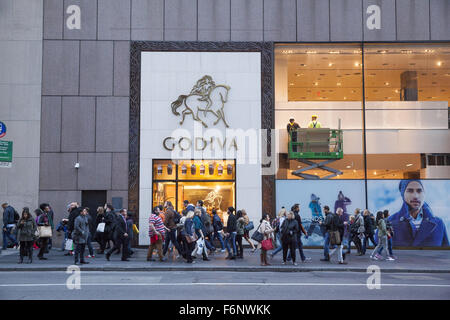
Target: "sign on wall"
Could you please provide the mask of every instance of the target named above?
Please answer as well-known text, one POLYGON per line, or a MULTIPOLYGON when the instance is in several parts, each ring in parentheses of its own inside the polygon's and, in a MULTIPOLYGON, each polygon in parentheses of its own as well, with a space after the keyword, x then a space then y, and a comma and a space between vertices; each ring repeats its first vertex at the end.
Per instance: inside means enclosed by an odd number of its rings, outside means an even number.
POLYGON ((0 121, 0 138, 3 138, 6 134, 7 129, 5 124, 4 123, 0 121))
POLYGON ((13 143, 12 141, 11 141, 0 141, 0 167, 12 168, 12 165, 13 143))

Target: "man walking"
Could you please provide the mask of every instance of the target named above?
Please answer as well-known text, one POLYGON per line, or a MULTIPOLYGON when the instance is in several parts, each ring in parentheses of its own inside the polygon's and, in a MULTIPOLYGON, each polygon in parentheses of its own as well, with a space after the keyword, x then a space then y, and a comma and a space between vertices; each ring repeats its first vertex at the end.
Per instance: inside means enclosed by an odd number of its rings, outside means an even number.
POLYGON ((333 255, 337 250, 338 254, 338 258, 339 264, 347 264, 345 261, 345 253, 343 253, 343 244, 344 228, 347 222, 342 222, 340 218, 343 214, 343 209, 338 207, 336 214, 330 213, 329 215, 330 217, 329 222, 330 220, 329 232, 330 236, 333 236, 334 244, 334 248, 330 252, 329 257, 333 255), (337 238, 336 236, 335 232, 338 232, 337 238))
MULTIPOLYGON (((305 256, 303 251, 303 247, 301 239, 301 236, 302 232, 305 236, 307 240, 308 236, 308 235, 302 224, 301 218, 299 213, 300 209, 300 206, 297 202, 291 209, 291 210, 294 214, 295 219, 298 223, 300 228, 300 231, 297 236, 297 247, 300 253, 300 255, 302 262, 307 262, 311 261, 311 258, 305 256)), ((290 255, 289 255, 288 259, 290 262, 291 258, 290 255)))
POLYGON ((155 207, 149 218, 149 230, 150 244, 147 255, 147 261, 155 261, 152 257, 154 249, 156 248, 160 262, 164 261, 163 254, 162 245, 166 228, 163 223, 161 217, 159 216, 160 212, 159 207, 155 207))
POLYGON ((179 214, 175 210, 171 201, 166 201, 164 204, 164 208, 166 209, 165 216, 164 224, 167 232, 163 252, 163 256, 165 256, 169 248, 170 242, 172 242, 172 244, 177 250, 179 255, 183 255, 183 251, 178 242, 176 238, 177 224, 180 220, 179 214))
POLYGON ((72 235, 73 240, 76 246, 74 258, 74 264, 77 265, 78 263, 83 264, 87 264, 90 262, 86 262, 84 258, 85 247, 87 243, 89 235, 89 223, 87 215, 89 208, 83 208, 79 216, 75 218, 74 225, 74 229, 72 235))
POLYGON ((377 244, 374 238, 375 221, 374 220, 371 216, 369 210, 365 209, 363 213, 363 217, 365 230, 364 234, 365 236, 362 242, 362 253, 365 254, 369 239, 370 239, 372 243, 376 248, 377 244))
POLYGON ((324 235, 324 258, 319 260, 324 261, 330 261, 329 253, 330 239, 330 233, 332 221, 333 217, 331 212, 330 211, 328 206, 324 206, 324 210, 325 216, 324 222, 320 222, 323 235, 324 235))
POLYGON ((3 212, 3 250, 6 250, 8 246, 8 241, 12 242, 15 248, 19 247, 18 246, 18 243, 12 231, 14 229, 16 221, 15 220, 15 209, 7 203, 6 202, 2 204, 3 212))
POLYGON ((127 247, 128 241, 128 233, 134 231, 128 230, 126 221, 127 209, 121 209, 119 214, 116 218, 114 230, 113 235, 114 240, 114 244, 113 248, 109 250, 106 254, 106 259, 110 262, 110 257, 113 252, 118 250, 122 250, 122 256, 121 261, 128 261, 128 251, 127 247))
POLYGON ((228 255, 225 259, 235 259, 236 257, 236 246, 237 224, 237 220, 234 214, 235 209, 233 207, 229 207, 227 211, 228 215, 227 226, 227 234, 225 242, 227 251, 228 251, 228 255), (233 251, 231 252, 231 246, 233 251))

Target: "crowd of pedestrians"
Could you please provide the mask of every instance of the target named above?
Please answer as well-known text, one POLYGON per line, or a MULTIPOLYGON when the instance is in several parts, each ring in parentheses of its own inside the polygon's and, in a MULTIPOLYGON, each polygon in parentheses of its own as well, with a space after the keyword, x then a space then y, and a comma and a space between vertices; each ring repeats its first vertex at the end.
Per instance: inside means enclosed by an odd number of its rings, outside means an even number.
MULTIPOLYGON (((187 263, 195 263, 197 258, 201 257, 203 261, 210 261, 211 256, 220 253, 226 253, 225 260, 244 259, 244 240, 251 246, 251 253, 260 250, 260 266, 268 266, 278 253, 282 252, 282 265, 290 262, 294 265, 312 261, 304 255, 302 237, 308 238, 312 232, 305 231, 300 214, 300 204, 294 204, 289 211, 284 206, 273 219, 265 212, 256 228, 244 209, 236 210, 232 207, 227 208, 227 222, 223 221, 214 208, 209 214, 200 199, 194 205, 185 199, 182 212, 177 212, 170 201, 153 208, 148 221, 150 242, 147 253, 147 261, 155 261, 155 250, 159 262, 165 262, 171 253, 174 260, 182 259, 187 263), (249 234, 253 229, 252 238, 249 234), (299 259, 296 253, 298 249, 299 259)), ((139 231, 134 223, 132 215, 125 209, 115 210, 109 203, 97 208, 93 215, 87 207, 81 207, 76 201, 67 205, 67 217, 62 219, 56 227, 56 231, 63 236, 61 251, 67 251, 66 256, 73 256, 74 264, 88 264, 87 258, 94 258, 102 253, 109 262, 114 253, 121 254, 121 261, 128 261, 133 254, 132 246, 133 238, 139 231), (98 242, 98 248, 95 252, 92 241, 98 242), (89 252, 85 257, 86 246, 89 252)), ((324 243, 323 250, 324 256, 320 261, 329 262, 336 252, 338 264, 347 264, 346 256, 351 253, 352 242, 357 250, 357 256, 364 256, 370 241, 374 248, 369 258, 377 260, 395 260, 392 250, 392 238, 394 230, 388 219, 388 211, 378 212, 375 217, 367 210, 355 209, 354 214, 350 216, 345 214, 343 208, 337 207, 333 213, 328 206, 323 206, 325 217, 315 221, 315 227, 320 228, 324 243)), ((41 260, 46 260, 45 254, 51 249, 54 226, 54 213, 49 204, 43 202, 35 212, 35 219, 28 208, 23 208, 21 216, 11 205, 3 203, 3 250, 9 246, 20 250, 18 263, 23 263, 26 256, 28 263, 32 263, 34 249, 39 250, 37 256, 41 260)))

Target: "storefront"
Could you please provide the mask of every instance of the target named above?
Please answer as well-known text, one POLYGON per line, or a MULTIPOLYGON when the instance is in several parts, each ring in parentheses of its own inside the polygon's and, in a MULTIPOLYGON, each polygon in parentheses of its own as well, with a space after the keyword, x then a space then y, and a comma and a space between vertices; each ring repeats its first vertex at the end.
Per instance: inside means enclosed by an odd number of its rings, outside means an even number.
POLYGON ((264 209, 271 213, 274 202, 273 193, 264 199, 264 182, 272 177, 263 174, 263 150, 267 150, 268 136, 264 128, 272 128, 272 99, 267 99, 267 92, 273 92, 271 67, 272 46, 264 43, 213 44, 209 43, 173 43, 135 42, 132 47, 131 66, 130 153, 130 173, 129 208, 139 213, 140 234, 139 245, 148 244, 148 218, 153 207, 170 200, 178 211, 182 211, 184 199, 194 204, 201 199, 209 212, 216 209, 226 226, 228 206, 246 210, 251 220, 258 221, 264 209), (264 207, 264 202, 271 207, 264 207))

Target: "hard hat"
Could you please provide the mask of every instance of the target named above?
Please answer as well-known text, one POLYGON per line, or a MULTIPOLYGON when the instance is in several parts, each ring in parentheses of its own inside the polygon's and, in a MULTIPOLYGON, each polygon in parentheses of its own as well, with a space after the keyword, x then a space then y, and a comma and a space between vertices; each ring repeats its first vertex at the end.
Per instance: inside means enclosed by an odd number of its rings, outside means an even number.
POLYGON ((315 114, 314 115, 313 113, 312 118, 314 117, 317 118, 319 117, 315 114))

